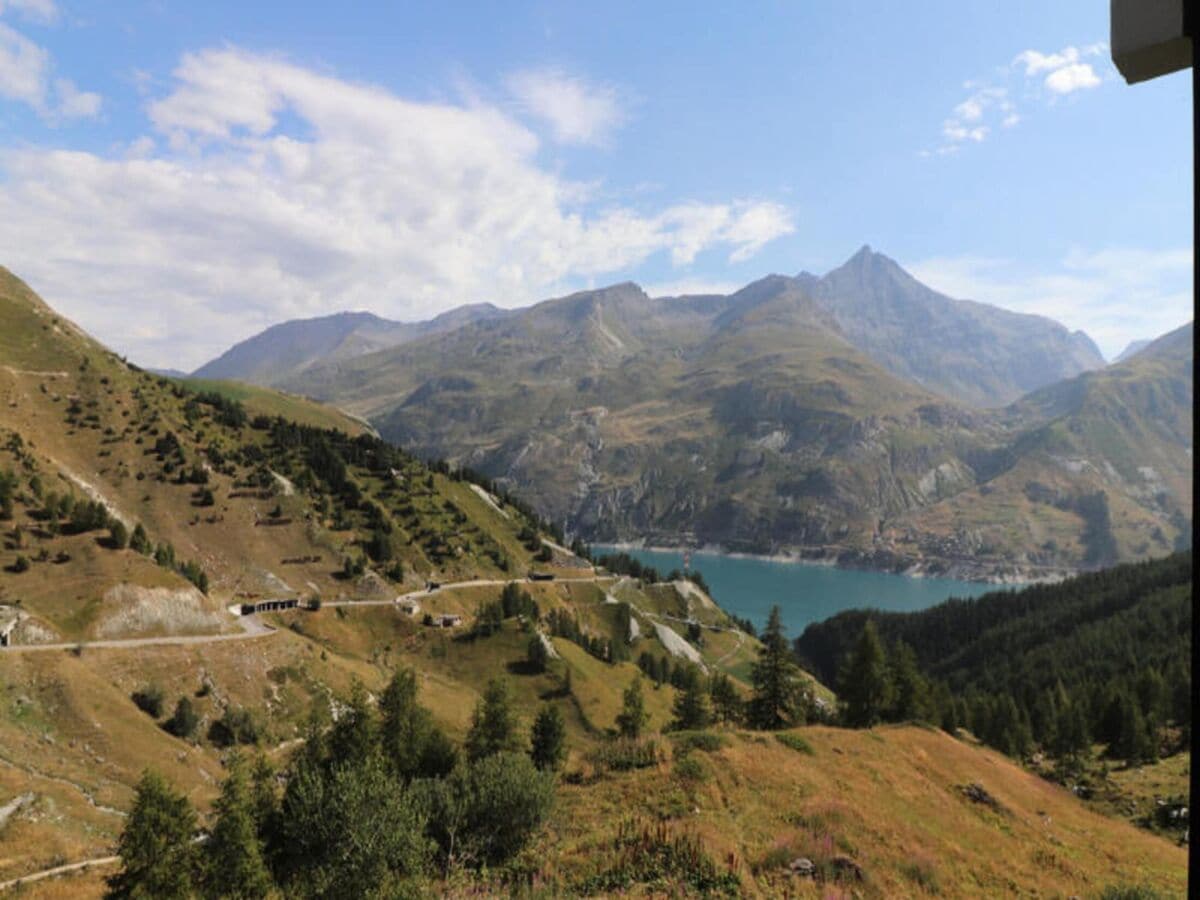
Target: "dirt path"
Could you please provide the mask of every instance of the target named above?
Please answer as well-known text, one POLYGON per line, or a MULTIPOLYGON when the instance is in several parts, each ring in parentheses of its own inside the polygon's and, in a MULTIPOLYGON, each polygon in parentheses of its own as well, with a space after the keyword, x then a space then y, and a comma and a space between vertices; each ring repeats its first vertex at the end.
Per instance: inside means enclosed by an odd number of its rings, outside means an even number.
POLYGON ((106 866, 115 864, 120 862, 120 856, 110 856, 106 857, 99 857, 35 872, 4 882, 0 882, 0 891, 4 891, 22 887, 27 884, 55 876, 88 869, 93 866, 106 866))
MULTIPOLYGON (((153 646, 194 645, 259 638, 275 633, 275 628, 250 615, 236 617, 242 631, 238 633, 210 635, 185 635, 139 638, 15 645, 0 648, 0 654, 71 650, 77 648, 131 648, 153 646)), ((432 596, 459 588, 529 583, 528 578, 512 579, 480 579, 449 583, 431 591, 425 589, 413 591, 387 600, 334 601, 323 602, 322 607, 389 606, 408 600, 432 596)), ((556 578, 552 583, 595 583, 612 580, 615 576, 592 576, 572 578, 556 578)))
POLYGON ((112 639, 78 642, 63 642, 7 646, 0 650, 0 654, 58 650, 70 650, 81 647, 86 649, 101 648, 128 648, 167 645, 191 645, 251 639, 267 636, 275 632, 273 627, 252 617, 239 617, 238 622, 243 631, 236 633, 209 635, 185 635, 122 639, 112 639))

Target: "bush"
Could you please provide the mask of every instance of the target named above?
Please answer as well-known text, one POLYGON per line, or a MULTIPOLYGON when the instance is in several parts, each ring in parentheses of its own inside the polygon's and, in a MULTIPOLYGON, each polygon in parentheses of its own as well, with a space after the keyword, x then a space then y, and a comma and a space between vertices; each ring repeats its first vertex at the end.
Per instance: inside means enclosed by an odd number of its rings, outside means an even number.
POLYGON ((710 753, 714 752, 729 744, 728 739, 722 735, 706 731, 682 731, 671 734, 670 738, 675 749, 676 755, 682 755, 691 750, 698 750, 710 753))
POLYGON ((775 737, 778 742, 795 751, 809 755, 814 755, 814 751, 810 743, 804 738, 797 734, 793 733, 784 732, 775 734, 775 737))
POLYGON ((25 555, 18 555, 10 568, 14 573, 19 574, 23 573, 29 570, 31 566, 30 560, 25 555))
POLYGON ((186 697, 181 697, 178 702, 172 715, 163 726, 167 732, 182 739, 189 739, 194 735, 199 723, 199 718, 190 699, 186 697))
POLYGON ((690 833, 672 834, 666 823, 645 824, 629 821, 621 824, 612 843, 611 854, 614 862, 604 871, 585 879, 579 886, 580 893, 587 894, 624 892, 637 884, 648 884, 668 895, 689 894, 737 896, 741 894, 741 882, 732 866, 720 867, 705 850, 698 836, 690 833))
POLYGON ((109 531, 109 543, 111 548, 117 550, 122 550, 126 548, 129 542, 129 534, 125 525, 120 520, 114 519, 110 522, 109 531))
POLYGON ((430 816, 429 828, 447 864, 496 865, 509 859, 522 849, 548 816, 554 800, 554 781, 552 773, 539 771, 525 754, 504 752, 491 755, 455 769, 447 779, 415 782, 417 789, 423 793, 430 816))
POLYGON ((686 782, 703 782, 709 778, 709 769, 698 756, 689 753, 675 758, 673 769, 675 776, 686 782))
POLYGON ((1110 885, 1105 887, 1100 895, 1100 900, 1166 900, 1166 895, 1147 885, 1110 885))
POLYGON ((148 684, 133 692, 131 698, 139 709, 156 719, 162 715, 164 706, 164 697, 162 689, 157 684, 148 684))
POLYGON ((240 708, 227 707, 221 718, 212 722, 207 732, 208 740, 220 747, 228 747, 238 744, 257 744, 261 736, 260 727, 250 712, 240 708))
POLYGON ((624 771, 655 766, 661 758, 661 749, 657 741, 626 738, 618 738, 602 744, 591 753, 588 758, 596 768, 611 771, 624 771))

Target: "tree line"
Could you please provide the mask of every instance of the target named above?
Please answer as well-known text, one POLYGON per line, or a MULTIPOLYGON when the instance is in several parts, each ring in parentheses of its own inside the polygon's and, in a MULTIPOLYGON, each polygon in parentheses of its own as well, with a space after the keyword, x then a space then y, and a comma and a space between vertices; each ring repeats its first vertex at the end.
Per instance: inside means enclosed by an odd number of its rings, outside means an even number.
POLYGON ((465 742, 460 746, 449 739, 417 699, 417 678, 410 669, 395 672, 376 704, 356 682, 334 723, 324 722, 315 707, 304 740, 283 772, 277 774, 262 755, 251 761, 235 751, 228 759, 222 790, 204 827, 191 803, 155 772, 144 772, 118 846, 122 868, 107 881, 109 898, 264 897, 272 895, 339 898, 425 895, 431 880, 459 869, 470 870, 501 866, 527 845, 553 808, 555 774, 565 756, 565 726, 557 706, 543 705, 527 737, 523 736, 504 682, 490 681, 475 709, 465 742))
POLYGON ((919 613, 886 613, 869 610, 848 611, 808 628, 795 645, 797 655, 820 677, 838 684, 844 722, 866 727, 879 721, 926 720, 951 731, 964 726, 992 746, 1018 758, 1036 750, 1071 761, 1101 742, 1110 756, 1132 762, 1150 761, 1162 753, 1191 747, 1191 551, 1159 560, 1125 565, 1052 584, 991 593, 975 600, 953 600, 919 613))

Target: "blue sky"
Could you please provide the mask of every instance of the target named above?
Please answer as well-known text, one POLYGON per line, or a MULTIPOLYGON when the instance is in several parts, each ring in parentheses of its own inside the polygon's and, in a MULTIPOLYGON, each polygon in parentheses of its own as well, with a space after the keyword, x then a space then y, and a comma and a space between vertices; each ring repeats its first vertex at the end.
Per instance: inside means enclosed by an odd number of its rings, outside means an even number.
POLYGON ((1191 158, 1189 77, 1184 72, 1130 88, 1119 78, 1108 56, 1108 2, 953 2, 382 4, 0 1, 0 260, 106 343, 146 364, 190 368, 274 321, 350 308, 415 319, 467 301, 517 305, 583 287, 633 278, 655 294, 736 287, 769 272, 828 271, 867 242, 945 293, 1051 316, 1091 334, 1108 356, 1191 318, 1191 158))

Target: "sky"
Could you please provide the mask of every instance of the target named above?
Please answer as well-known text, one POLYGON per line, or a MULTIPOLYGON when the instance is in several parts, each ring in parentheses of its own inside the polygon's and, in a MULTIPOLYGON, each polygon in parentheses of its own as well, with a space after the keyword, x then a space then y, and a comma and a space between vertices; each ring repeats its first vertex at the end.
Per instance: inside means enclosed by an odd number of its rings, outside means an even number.
POLYGON ((1111 65, 1107 0, 926 0, 922 2, 645 2, 365 3, 0 0, 0 262, 100 340, 140 364, 189 370, 275 322, 356 308, 407 321, 480 300, 511 307, 589 287, 634 279, 652 295, 733 290, 768 273, 826 272, 868 243, 943 293, 1052 317, 1091 336, 1110 359, 1132 340, 1157 336, 1191 319, 1192 201, 1190 76, 1185 72, 1129 87, 1111 65))

